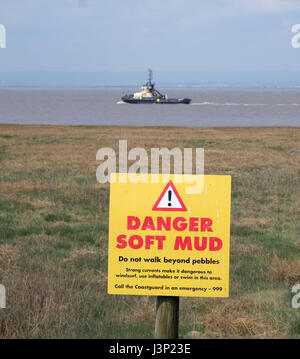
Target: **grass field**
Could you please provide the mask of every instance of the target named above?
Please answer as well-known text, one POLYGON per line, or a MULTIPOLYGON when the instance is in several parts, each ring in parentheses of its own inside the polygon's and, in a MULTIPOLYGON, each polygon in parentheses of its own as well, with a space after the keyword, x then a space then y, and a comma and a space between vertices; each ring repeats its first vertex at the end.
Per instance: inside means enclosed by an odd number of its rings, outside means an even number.
POLYGON ((97 183, 95 173, 99 164, 96 160, 96 151, 102 147, 113 147, 117 152, 119 139, 128 139, 128 148, 143 147, 148 150, 152 147, 205 147, 205 174, 231 174, 232 180, 230 297, 225 299, 180 298, 180 338, 300 338, 300 309, 291 308, 292 286, 300 281, 300 222, 299 218, 300 200, 300 128, 152 128, 106 127, 72 127, 0 125, 0 283, 5 285, 7 292, 7 309, 0 309, 0 338, 154 338, 155 297, 137 296, 111 296, 107 294, 107 263, 109 186, 97 183))

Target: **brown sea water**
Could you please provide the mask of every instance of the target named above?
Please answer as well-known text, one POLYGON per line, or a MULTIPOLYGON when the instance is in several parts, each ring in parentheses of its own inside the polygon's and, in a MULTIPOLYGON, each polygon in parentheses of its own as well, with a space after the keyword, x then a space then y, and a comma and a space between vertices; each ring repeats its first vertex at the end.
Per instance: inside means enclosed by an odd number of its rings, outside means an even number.
POLYGON ((300 89, 212 89, 196 88, 160 89, 162 93, 167 93, 169 97, 189 97, 193 102, 189 105, 132 105, 122 103, 121 98, 124 94, 138 91, 138 88, 126 89, 117 88, 101 89, 27 89, 1 88, 0 93, 0 124, 41 124, 64 125, 108 125, 131 126, 180 126, 203 127, 234 126, 300 126, 300 89))

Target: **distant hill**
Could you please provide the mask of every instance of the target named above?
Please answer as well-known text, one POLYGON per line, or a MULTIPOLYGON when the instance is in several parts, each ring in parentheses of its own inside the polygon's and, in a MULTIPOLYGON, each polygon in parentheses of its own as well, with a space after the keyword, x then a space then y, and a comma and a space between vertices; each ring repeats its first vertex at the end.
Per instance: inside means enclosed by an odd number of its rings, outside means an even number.
MULTIPOLYGON (((158 86, 169 87, 254 87, 262 88, 291 87, 300 87, 300 72, 296 72, 288 71, 284 72, 264 71, 191 71, 154 71, 154 81, 158 86)), ((0 87, 56 87, 60 88, 67 87, 138 87, 147 80, 147 69, 144 71, 110 72, 82 72, 50 71, 25 71, 0 73, 0 87)))

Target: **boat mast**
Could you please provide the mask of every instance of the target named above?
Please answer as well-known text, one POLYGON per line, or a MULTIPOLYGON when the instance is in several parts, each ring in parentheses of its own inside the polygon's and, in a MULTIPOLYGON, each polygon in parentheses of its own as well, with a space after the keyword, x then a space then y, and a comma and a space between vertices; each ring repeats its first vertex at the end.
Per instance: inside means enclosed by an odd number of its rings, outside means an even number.
POLYGON ((151 85, 152 79, 152 71, 149 67, 148 72, 149 72, 148 79, 149 84, 151 85))
POLYGON ((159 96, 161 98, 165 97, 154 87, 155 85, 156 84, 152 83, 152 71, 149 67, 148 72, 148 80, 147 84, 148 88, 153 95, 154 96, 159 96))

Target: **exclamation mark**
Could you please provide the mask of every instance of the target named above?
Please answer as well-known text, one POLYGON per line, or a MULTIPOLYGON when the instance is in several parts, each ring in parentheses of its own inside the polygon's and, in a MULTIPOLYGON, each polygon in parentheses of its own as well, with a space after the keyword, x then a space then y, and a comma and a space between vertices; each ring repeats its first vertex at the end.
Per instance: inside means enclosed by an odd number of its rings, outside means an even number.
POLYGON ((171 207, 172 206, 171 199, 172 195, 172 191, 170 189, 168 192, 168 202, 169 200, 168 206, 171 207))

